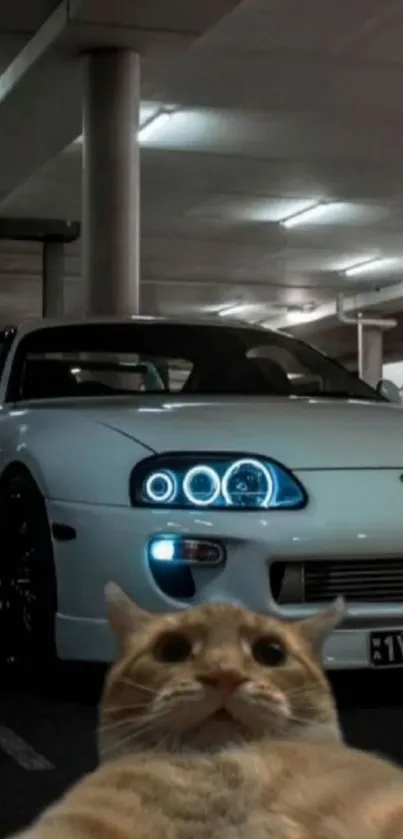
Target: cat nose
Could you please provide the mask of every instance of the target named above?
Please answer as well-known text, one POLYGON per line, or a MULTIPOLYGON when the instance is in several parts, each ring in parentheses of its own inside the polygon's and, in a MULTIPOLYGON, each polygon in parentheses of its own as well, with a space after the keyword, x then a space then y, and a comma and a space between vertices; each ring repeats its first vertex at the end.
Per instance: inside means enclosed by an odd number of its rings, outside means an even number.
POLYGON ((201 674, 199 676, 199 681, 203 684, 221 690, 234 690, 247 680, 242 674, 235 670, 229 669, 222 669, 222 670, 201 674))

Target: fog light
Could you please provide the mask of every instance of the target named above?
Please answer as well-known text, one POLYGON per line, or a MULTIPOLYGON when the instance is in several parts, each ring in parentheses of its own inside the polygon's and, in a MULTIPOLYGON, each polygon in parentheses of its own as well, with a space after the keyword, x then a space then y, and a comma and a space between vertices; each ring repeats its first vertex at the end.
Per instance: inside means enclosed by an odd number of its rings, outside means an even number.
POLYGON ((156 540, 150 543, 150 555, 152 559, 160 561, 172 561, 175 556, 175 546, 173 541, 168 539, 162 539, 160 540, 156 540))
POLYGON ((160 536, 152 538, 148 545, 148 552, 151 560, 161 562, 172 562, 183 563, 187 565, 202 565, 213 566, 225 562, 225 552, 222 545, 214 542, 197 539, 184 538, 175 536, 160 536))

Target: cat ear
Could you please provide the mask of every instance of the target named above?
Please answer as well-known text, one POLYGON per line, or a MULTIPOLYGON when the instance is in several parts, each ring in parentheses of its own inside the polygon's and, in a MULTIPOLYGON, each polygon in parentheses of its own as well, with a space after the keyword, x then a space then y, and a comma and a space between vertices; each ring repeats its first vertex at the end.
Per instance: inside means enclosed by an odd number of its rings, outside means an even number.
POLYGON ((343 597, 338 597, 328 608, 320 610, 318 613, 311 617, 298 622, 298 629, 299 633, 310 645, 316 653, 320 653, 323 645, 328 636, 341 624, 345 616, 346 610, 346 606, 343 597))
POLYGON ((127 639, 131 636, 142 626, 146 623, 151 620, 151 615, 137 606, 133 600, 114 582, 109 582, 106 586, 104 591, 107 614, 109 624, 117 639, 120 646, 123 647, 127 639))

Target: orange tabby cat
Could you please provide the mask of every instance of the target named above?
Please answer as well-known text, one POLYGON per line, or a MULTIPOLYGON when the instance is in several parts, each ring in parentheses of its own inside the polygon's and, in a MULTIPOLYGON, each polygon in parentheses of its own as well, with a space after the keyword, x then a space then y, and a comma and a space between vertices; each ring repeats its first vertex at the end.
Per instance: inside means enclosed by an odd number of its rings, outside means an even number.
POLYGON ((120 654, 106 681, 102 705, 99 744, 101 756, 107 758, 142 748, 215 750, 231 743, 260 740, 262 737, 296 739, 340 739, 340 733, 334 700, 320 662, 321 644, 345 613, 342 600, 314 618, 297 623, 286 623, 233 606, 215 603, 169 615, 151 616, 141 611, 113 584, 107 590, 109 619, 119 644, 120 654))
POLYGON ((311 619, 290 625, 228 605, 206 605, 175 615, 151 616, 141 611, 112 583, 106 590, 110 621, 119 641, 120 655, 107 680, 101 712, 100 747, 104 764, 77 785, 23 834, 24 839, 403 839, 403 773, 389 763, 347 748, 342 742, 332 695, 319 661, 323 640, 342 619, 344 606, 340 601, 311 619))

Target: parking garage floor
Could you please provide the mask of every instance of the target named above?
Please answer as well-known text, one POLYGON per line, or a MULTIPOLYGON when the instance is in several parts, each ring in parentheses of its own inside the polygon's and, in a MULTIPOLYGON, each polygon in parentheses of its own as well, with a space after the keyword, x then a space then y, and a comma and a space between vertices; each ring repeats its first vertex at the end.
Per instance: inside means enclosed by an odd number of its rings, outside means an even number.
MULTIPOLYGON (((63 686, 57 689, 51 684, 41 690, 35 689, 28 693, 17 686, 3 686, 0 690, 0 837, 6 836, 26 825, 45 807, 83 774, 96 766, 96 756, 94 736, 97 700, 103 675, 98 672, 84 674, 73 667, 66 675, 63 686)), ((403 764, 403 671, 395 671, 384 674, 346 674, 334 676, 333 681, 341 712, 341 718, 346 737, 351 744, 386 755, 403 764)))

